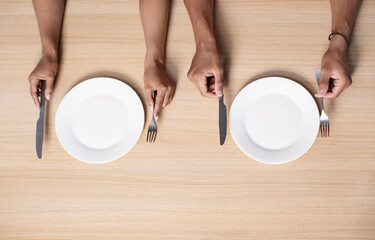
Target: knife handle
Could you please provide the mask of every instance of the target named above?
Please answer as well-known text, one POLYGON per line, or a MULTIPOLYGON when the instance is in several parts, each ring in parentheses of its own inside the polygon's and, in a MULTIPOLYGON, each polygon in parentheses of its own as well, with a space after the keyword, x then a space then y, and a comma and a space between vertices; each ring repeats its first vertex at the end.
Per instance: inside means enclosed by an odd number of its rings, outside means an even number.
POLYGON ((46 81, 44 80, 40 80, 40 92, 41 90, 40 95, 40 112, 43 113, 44 111, 45 101, 45 97, 46 81))

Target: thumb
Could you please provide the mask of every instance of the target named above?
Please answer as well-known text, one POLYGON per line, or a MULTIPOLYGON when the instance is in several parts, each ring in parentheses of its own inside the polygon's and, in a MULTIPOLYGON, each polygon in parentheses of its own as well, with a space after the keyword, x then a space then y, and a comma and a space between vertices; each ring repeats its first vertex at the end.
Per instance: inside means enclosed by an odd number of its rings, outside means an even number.
POLYGON ((215 92, 218 97, 222 97, 223 95, 223 87, 224 83, 223 74, 223 70, 218 70, 214 72, 215 82, 215 92))
POLYGON ((316 92, 315 97, 324 97, 328 91, 329 87, 330 73, 326 70, 324 70, 322 69, 320 82, 318 87, 317 94, 316 92))
POLYGON ((47 100, 51 100, 50 99, 53 89, 53 78, 50 78, 46 80, 46 84, 45 95, 47 100))
POLYGON ((159 115, 159 113, 164 102, 165 94, 163 93, 158 93, 156 96, 156 100, 154 110, 154 116, 156 121, 158 121, 159 115))

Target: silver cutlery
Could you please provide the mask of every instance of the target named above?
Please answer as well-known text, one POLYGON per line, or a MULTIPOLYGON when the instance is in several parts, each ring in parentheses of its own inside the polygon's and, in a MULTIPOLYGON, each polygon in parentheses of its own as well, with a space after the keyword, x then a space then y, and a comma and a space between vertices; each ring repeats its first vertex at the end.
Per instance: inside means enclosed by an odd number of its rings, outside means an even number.
POLYGON ((220 141, 220 145, 223 145, 226 139, 227 129, 227 118, 226 107, 224 104, 224 94, 223 96, 219 98, 219 125, 220 141))
POLYGON ((153 93, 153 100, 154 104, 152 114, 152 120, 149 125, 147 134, 147 138, 146 141, 149 142, 155 142, 155 141, 157 134, 157 125, 154 118, 154 111, 156 99, 157 92, 155 90, 153 93))
POLYGON ((46 84, 44 80, 42 80, 41 83, 41 91, 40 96, 41 101, 40 106, 40 110, 39 117, 37 121, 36 128, 36 150, 38 158, 41 159, 42 155, 43 140, 44 132, 44 122, 45 102, 45 92, 46 84))
MULTIPOLYGON (((330 124, 329 119, 327 115, 324 110, 324 105, 323 98, 320 98, 321 104, 321 109, 322 109, 320 117, 320 129, 321 137, 329 137, 330 128, 330 124)), ((318 85, 319 85, 321 78, 321 70, 322 69, 318 68, 316 69, 315 70, 315 74, 317 79, 318 85)))

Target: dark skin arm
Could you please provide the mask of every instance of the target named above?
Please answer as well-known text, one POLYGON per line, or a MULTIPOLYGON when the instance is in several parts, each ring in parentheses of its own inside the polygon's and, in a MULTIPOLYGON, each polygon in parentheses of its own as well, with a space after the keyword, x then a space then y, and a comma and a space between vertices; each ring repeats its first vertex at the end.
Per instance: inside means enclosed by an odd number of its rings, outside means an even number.
MULTIPOLYGON (((348 47, 347 43, 343 37, 338 35, 333 35, 328 49, 324 55, 321 64, 321 81, 319 85, 318 90, 315 96, 325 98, 335 98, 339 96, 343 90, 351 85, 352 81, 347 58, 347 51, 348 47), (331 84, 332 88, 328 89, 331 84)), ((344 34, 349 40, 352 33, 353 27, 356 20, 362 0, 331 0, 332 26, 331 32, 344 34)))
POLYGON ((214 0, 184 0, 192 25, 194 33, 196 46, 196 52, 193 58, 190 69, 188 73, 188 77, 198 89, 202 96, 214 98, 221 97, 223 94, 224 79, 223 74, 223 62, 221 54, 218 50, 214 33, 213 14, 214 0))
POLYGON ((58 49, 65 4, 65 0, 32 0, 38 23, 42 47, 42 57, 28 78, 30 85, 30 93, 37 107, 40 108, 40 103, 38 97, 40 93, 40 80, 46 80, 46 86, 45 95, 47 100, 50 99, 52 92, 54 80, 57 73, 58 65, 58 49))
POLYGON ((171 102, 175 92, 176 87, 174 82, 171 81, 165 70, 165 49, 167 29, 169 10, 170 7, 169 0, 140 0, 140 12, 146 45, 146 53, 144 65, 144 84, 145 92, 148 104, 151 108, 155 103, 154 114, 155 120, 158 120, 160 110, 162 106, 166 106, 171 102), (157 90, 156 102, 153 101, 153 92, 157 90))

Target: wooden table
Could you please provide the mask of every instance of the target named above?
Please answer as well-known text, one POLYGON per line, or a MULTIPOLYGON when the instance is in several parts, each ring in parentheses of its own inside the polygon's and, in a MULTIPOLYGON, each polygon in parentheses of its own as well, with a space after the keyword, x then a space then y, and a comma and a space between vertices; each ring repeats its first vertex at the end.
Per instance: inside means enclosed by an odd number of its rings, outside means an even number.
MULTIPOLYGON (((0 105, 0 240, 33 239, 37 240, 48 239, 224 239, 375 239, 375 57, 375 1, 365 0, 360 11, 349 51, 350 65, 353 70, 353 84, 338 100, 326 100, 326 108, 331 121, 331 138, 318 138, 312 148, 298 160, 284 165, 265 165, 248 158, 237 147, 229 134, 223 148, 218 145, 217 100, 202 98, 191 82, 186 77, 195 48, 191 25, 182 1, 172 1, 167 52, 167 68, 170 75, 177 83, 177 91, 173 103, 161 113, 157 143, 145 144, 146 128, 134 149, 119 160, 104 165, 92 165, 80 162, 66 153, 58 141, 54 128, 55 113, 62 98, 76 84, 91 77, 104 76, 119 78, 133 87, 145 103, 143 92, 143 59, 145 50, 137 0, 86 1, 82 0, 68 1, 63 28, 61 64, 52 99, 48 105, 47 122, 43 159, 38 161, 35 151, 35 126, 38 114, 30 96, 27 77, 39 59, 41 49, 37 25, 31 1, 1 0, 0 5, 0 74, 1 82, 0 105)), ((226 102, 228 109, 237 93, 247 84, 260 77, 277 75, 294 79, 313 93, 317 87, 313 69, 319 66, 321 58, 329 43, 327 37, 330 32, 330 9, 328 0, 282 1, 218 0, 216 6, 216 31, 220 48, 225 59, 228 84, 225 88, 226 102)), ((151 119, 147 108, 146 123, 151 119)))

